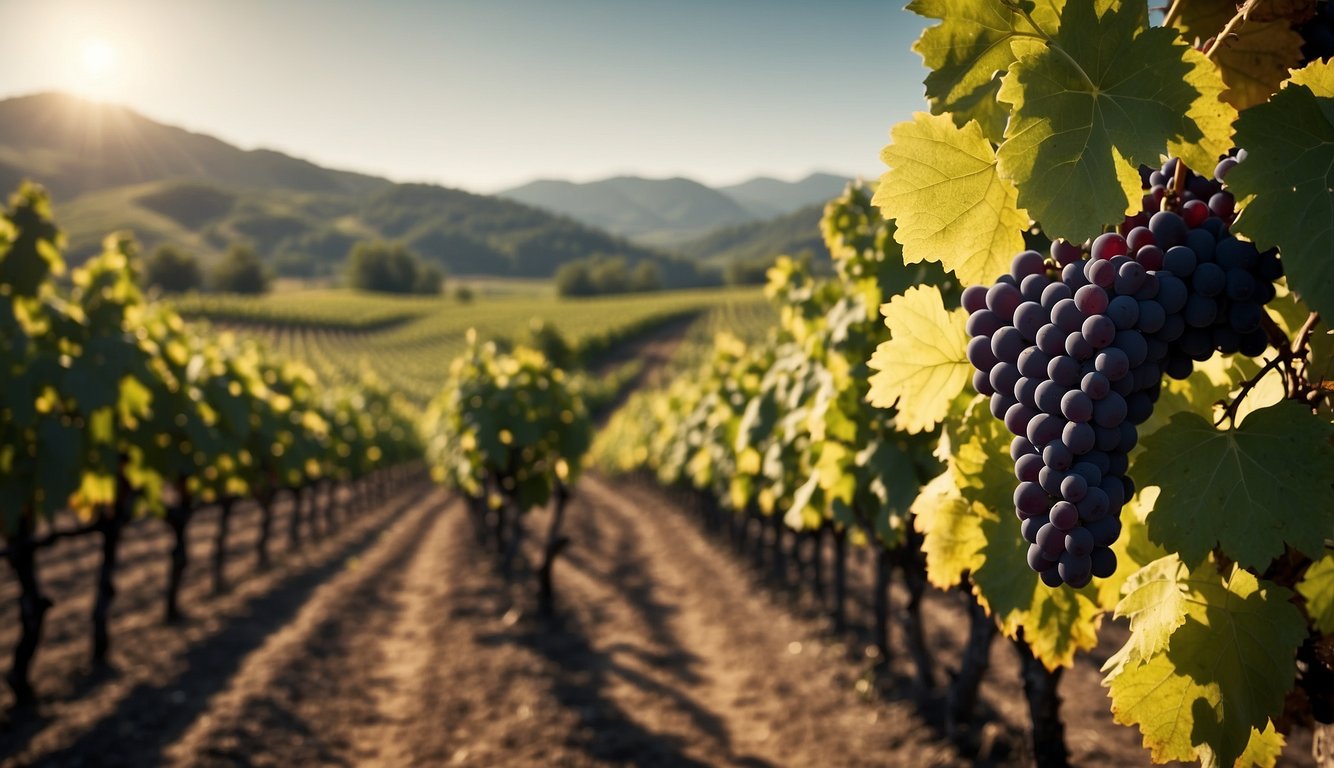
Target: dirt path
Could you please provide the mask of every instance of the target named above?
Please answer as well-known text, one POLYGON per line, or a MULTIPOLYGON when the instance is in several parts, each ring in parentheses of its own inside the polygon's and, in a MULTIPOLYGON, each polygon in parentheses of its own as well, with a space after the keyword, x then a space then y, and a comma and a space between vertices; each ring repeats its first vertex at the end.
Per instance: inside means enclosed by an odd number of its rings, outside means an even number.
MULTIPOLYGON (((115 677, 56 698, 38 721, 0 732, 0 764, 70 766, 825 766, 949 766, 970 764, 917 716, 915 704, 893 682, 877 690, 861 641, 831 636, 819 615, 762 586, 761 579, 719 543, 708 539, 687 512, 660 490, 584 476, 566 519, 573 544, 556 566, 557 620, 537 617, 531 575, 509 585, 499 576, 492 553, 479 545, 463 503, 443 491, 419 484, 404 488, 388 503, 278 573, 251 578, 185 630, 157 627, 132 631, 116 651, 115 677)), ((1094 672, 1077 668, 1066 687, 1075 765, 1147 765, 1135 732, 1086 720, 1085 712, 1106 708, 1094 672)), ((999 643, 991 651, 996 668, 982 694, 995 721, 985 732, 998 745, 984 765, 1025 765, 1024 704, 1009 650, 999 643)), ((928 610, 931 642, 946 665, 960 640, 961 621, 949 595, 935 594, 928 610)), ((146 557, 126 577, 141 590, 161 563, 146 557)), ((48 666, 42 688, 63 691, 48 666)), ((547 512, 534 513, 529 530, 543 530, 547 512)), ((131 608, 121 620, 152 624, 131 608)))
POLYGON ((887 765, 910 749, 916 766, 960 763, 901 702, 859 702, 855 692, 857 666, 847 663, 842 645, 795 641, 809 630, 783 609, 756 595, 748 577, 706 543, 683 516, 665 509, 646 515, 596 478, 585 478, 570 516, 575 554, 558 566, 559 622, 553 625, 531 615, 530 583, 508 586, 496 575, 490 554, 478 548, 462 504, 432 497, 386 531, 374 549, 319 588, 288 626, 255 651, 166 755, 171 765, 737 765, 887 765))

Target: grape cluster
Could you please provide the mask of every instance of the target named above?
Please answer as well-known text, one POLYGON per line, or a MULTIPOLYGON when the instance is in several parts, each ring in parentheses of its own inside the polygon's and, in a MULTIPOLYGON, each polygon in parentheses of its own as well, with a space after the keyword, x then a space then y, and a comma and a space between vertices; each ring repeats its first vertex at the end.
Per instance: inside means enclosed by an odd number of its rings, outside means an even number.
POLYGON ((992 286, 971 286, 963 292, 975 389, 990 398, 990 410, 1015 436, 1010 447, 1018 480, 1013 500, 1024 538, 1029 542, 1028 563, 1048 586, 1083 587, 1094 577, 1106 578, 1116 570, 1116 558, 1110 547, 1121 534, 1120 509, 1136 488, 1127 474, 1128 455, 1138 441, 1137 426, 1149 418, 1160 392, 1163 374, 1182 379, 1216 351, 1254 356, 1263 352, 1268 339, 1261 327, 1262 306, 1275 295, 1272 282, 1283 273, 1275 251, 1264 253, 1228 232, 1235 215, 1235 199, 1221 184, 1226 175, 1245 155, 1222 159, 1211 178, 1197 176, 1172 159, 1159 170, 1145 170, 1143 210, 1081 247, 1058 239, 1046 257, 1036 251, 1021 252, 992 286), (1159 210, 1166 195, 1177 210, 1159 210))

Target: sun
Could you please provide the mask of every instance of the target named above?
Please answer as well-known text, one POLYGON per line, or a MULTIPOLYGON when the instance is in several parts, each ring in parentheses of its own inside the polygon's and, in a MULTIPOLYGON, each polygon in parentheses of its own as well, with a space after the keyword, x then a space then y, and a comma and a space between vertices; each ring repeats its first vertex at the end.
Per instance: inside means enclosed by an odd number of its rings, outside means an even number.
POLYGON ((103 39, 93 39, 85 42, 82 49, 82 60, 86 74, 95 78, 103 76, 109 73, 115 65, 115 50, 103 39))

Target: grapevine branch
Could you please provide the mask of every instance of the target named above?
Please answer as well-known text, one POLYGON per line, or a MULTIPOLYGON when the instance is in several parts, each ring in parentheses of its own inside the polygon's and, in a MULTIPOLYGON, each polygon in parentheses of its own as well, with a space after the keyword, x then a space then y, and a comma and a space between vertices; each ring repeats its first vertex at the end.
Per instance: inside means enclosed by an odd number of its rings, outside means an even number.
POLYGON ((1226 420, 1235 426, 1237 413, 1241 403, 1265 375, 1281 365, 1284 371, 1286 398, 1311 405, 1313 397, 1318 398, 1320 394, 1318 387, 1307 380, 1304 371, 1305 363, 1310 351, 1310 341, 1320 317, 1318 313, 1311 312, 1291 342, 1268 314, 1262 315, 1262 323, 1277 354, 1264 365, 1254 376, 1242 383, 1241 389, 1236 397, 1227 405, 1214 426, 1220 425, 1226 420))
POLYGON ((33 546, 34 549, 42 549, 51 546, 61 540, 67 538, 74 538, 93 533, 100 530, 97 523, 93 523, 75 528, 54 531, 34 541, 33 546))
POLYGON ((1261 0, 1247 0, 1238 10, 1236 14, 1229 20, 1223 29, 1214 39, 1205 52, 1205 57, 1212 60, 1223 42, 1232 35, 1237 26, 1244 22, 1261 0))
POLYGON ((1162 27, 1167 27, 1172 25, 1181 10, 1183 4, 1183 0, 1173 0, 1172 4, 1167 10, 1162 22, 1162 27))

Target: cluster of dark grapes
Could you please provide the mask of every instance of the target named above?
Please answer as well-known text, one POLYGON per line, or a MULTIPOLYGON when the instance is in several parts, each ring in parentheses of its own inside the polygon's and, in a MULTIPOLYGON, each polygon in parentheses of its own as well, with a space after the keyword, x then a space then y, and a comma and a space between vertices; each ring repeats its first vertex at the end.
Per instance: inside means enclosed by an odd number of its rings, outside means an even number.
POLYGON ((1111 546, 1121 534, 1120 508, 1136 489, 1127 474, 1128 455, 1139 439, 1136 426, 1148 419, 1160 392, 1163 374, 1185 379, 1196 361, 1205 361, 1216 351, 1256 356, 1264 351, 1268 339, 1261 327, 1262 306, 1274 296, 1273 281, 1283 273, 1275 251, 1264 253, 1228 232, 1235 215, 1235 199, 1221 184, 1228 171, 1245 156, 1222 159, 1211 178, 1195 175, 1172 159, 1159 170, 1145 169, 1143 211, 1081 247, 1058 239, 1046 257, 1036 251, 1021 252, 992 286, 969 286, 961 300, 968 313, 968 358, 976 369, 972 382, 979 393, 989 396, 991 411, 1015 436, 1010 447, 1018 480, 1013 500, 1024 538, 1029 542, 1028 563, 1048 586, 1085 586, 1093 577, 1106 578, 1117 569, 1111 546), (1164 196, 1171 194, 1172 210, 1160 210, 1164 196))

